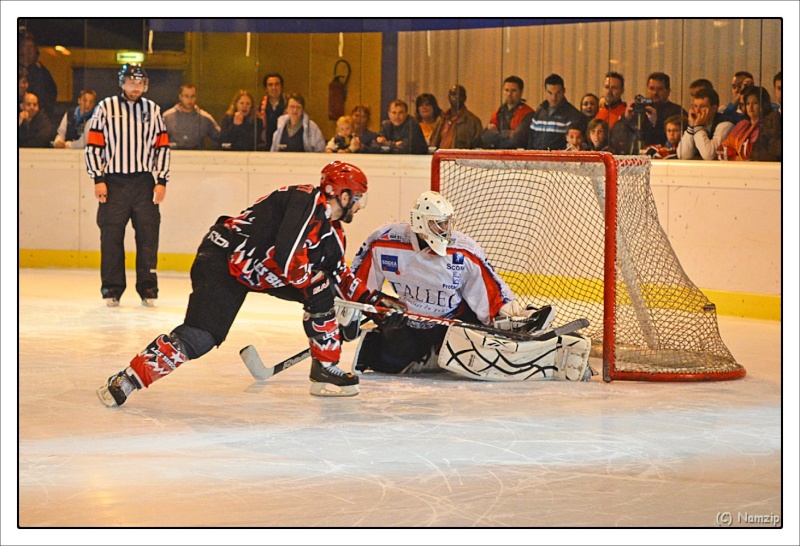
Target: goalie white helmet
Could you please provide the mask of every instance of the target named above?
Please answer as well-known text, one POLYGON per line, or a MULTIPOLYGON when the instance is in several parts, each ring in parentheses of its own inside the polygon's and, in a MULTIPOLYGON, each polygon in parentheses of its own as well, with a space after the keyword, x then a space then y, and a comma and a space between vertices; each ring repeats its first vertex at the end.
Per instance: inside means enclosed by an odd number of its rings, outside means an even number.
POLYGON ((451 204, 440 194, 434 191, 426 191, 419 196, 410 214, 412 231, 421 236, 434 252, 441 256, 445 256, 447 248, 455 221, 454 210, 451 204))

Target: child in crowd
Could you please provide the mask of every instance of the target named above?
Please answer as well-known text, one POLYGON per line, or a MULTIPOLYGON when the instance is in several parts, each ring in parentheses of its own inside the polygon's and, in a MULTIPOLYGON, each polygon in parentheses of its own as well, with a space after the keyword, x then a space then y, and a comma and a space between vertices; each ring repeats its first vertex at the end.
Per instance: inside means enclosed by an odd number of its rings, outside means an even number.
POLYGON ((566 138, 567 142, 566 151, 582 151, 583 139, 583 133, 581 129, 574 127, 570 127, 567 132, 566 138))
POLYGON ((662 145, 651 145, 642 150, 641 153, 649 155, 655 159, 673 159, 677 158, 677 147, 681 139, 683 128, 687 126, 688 121, 680 115, 673 115, 665 120, 666 142, 662 145))
POLYGON ((608 123, 604 120, 600 119, 591 119, 588 124, 586 133, 587 139, 587 146, 584 148, 588 151, 608 151, 609 149, 608 141, 609 133, 608 123))
POLYGON ((357 143, 353 138, 352 134, 353 130, 353 119, 349 116, 342 116, 337 120, 336 127, 336 135, 330 139, 326 146, 325 152, 332 153, 351 153, 355 152, 357 143))

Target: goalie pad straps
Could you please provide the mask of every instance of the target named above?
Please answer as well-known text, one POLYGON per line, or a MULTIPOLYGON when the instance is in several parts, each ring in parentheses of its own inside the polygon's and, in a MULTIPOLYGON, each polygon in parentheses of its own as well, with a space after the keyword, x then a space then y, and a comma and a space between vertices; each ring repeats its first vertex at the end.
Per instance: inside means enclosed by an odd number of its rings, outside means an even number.
POLYGON ((338 362, 341 354, 340 335, 339 323, 337 319, 335 311, 332 306, 330 311, 326 313, 315 313, 317 314, 304 313, 303 322, 304 329, 309 341, 311 356, 321 362, 328 363, 338 362))
POLYGON ((136 373, 143 386, 147 387, 154 381, 170 373, 188 359, 181 346, 180 342, 177 337, 162 334, 131 360, 130 366, 136 373))
POLYGON ((591 344, 588 338, 573 334, 542 340, 518 342, 453 325, 449 328, 439 355, 439 366, 456 374, 473 379, 491 381, 518 381, 552 379, 576 381, 581 380, 588 365, 589 352, 591 344))

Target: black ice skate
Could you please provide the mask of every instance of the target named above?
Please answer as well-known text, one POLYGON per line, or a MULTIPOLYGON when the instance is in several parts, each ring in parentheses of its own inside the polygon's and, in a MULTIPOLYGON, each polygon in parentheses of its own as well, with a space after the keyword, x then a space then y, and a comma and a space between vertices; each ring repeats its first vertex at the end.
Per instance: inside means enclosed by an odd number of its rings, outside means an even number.
POLYGON ((358 384, 360 379, 353 374, 345 372, 336 366, 338 363, 323 364, 315 358, 312 361, 310 376, 311 383, 310 394, 318 396, 354 396, 359 394, 358 384))
POLYGON ((126 401, 128 396, 135 390, 139 390, 143 387, 138 377, 133 369, 129 367, 124 370, 109 378, 107 383, 96 390, 97 394, 103 404, 110 407, 121 406, 126 401))

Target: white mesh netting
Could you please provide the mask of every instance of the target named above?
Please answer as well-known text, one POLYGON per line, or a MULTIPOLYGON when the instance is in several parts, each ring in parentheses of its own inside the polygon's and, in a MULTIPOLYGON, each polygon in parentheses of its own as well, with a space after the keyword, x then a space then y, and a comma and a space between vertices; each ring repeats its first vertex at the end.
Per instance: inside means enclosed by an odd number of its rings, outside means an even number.
POLYGON ((737 364, 719 335, 715 307, 688 278, 661 227, 649 183, 650 160, 638 157, 614 156, 617 169, 616 246, 616 322, 603 324, 605 204, 605 166, 601 161, 582 162, 512 159, 513 153, 497 159, 442 159, 438 166, 440 192, 454 204, 457 220, 456 229, 470 235, 483 246, 492 264, 522 302, 536 305, 553 304, 557 306, 556 326, 584 316, 592 323, 585 331, 592 339, 595 353, 601 352, 604 328, 613 328, 615 371, 618 379, 685 379, 724 379, 743 376, 745 370, 737 364))

